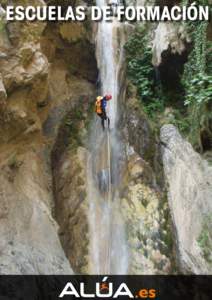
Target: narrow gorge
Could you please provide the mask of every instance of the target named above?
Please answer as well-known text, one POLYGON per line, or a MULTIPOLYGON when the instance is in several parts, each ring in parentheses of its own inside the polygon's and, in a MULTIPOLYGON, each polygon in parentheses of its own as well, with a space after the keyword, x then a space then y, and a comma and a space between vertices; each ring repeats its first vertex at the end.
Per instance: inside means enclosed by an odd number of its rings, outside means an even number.
MULTIPOLYGON (((189 77, 188 67, 194 66, 196 43, 192 34, 196 30, 205 40, 204 60, 206 65, 203 78, 204 82, 198 91, 206 89, 211 84, 211 75, 207 69, 212 60, 205 49, 211 50, 211 23, 196 29, 186 24, 163 22, 141 24, 117 21, 115 15, 112 22, 53 22, 6 22, 4 12, 5 5, 26 5, 25 0, 13 1, 2 1, 0 8, 0 174, 0 230, 1 234, 0 249, 0 274, 212 274, 212 268, 212 127, 212 120, 210 90, 203 95, 190 89, 187 97, 189 77), (95 114, 95 97, 108 93, 113 97, 108 106, 108 115, 111 121, 110 129, 102 130, 101 121, 95 114), (202 99, 205 94, 207 98, 201 107, 195 107, 189 97, 202 99)), ((88 1, 30 0, 32 6, 61 5, 64 12, 68 5, 83 5, 89 7, 94 4, 101 7, 108 4, 107 0, 88 1)), ((124 5, 167 5, 166 1, 124 1, 124 5)), ((169 1, 172 6, 177 1, 169 1)))

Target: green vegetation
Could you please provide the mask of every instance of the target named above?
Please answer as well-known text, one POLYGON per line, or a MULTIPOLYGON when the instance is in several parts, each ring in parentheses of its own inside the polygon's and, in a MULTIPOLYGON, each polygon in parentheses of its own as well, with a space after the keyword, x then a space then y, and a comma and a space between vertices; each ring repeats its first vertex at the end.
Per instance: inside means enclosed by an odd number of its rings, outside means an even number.
MULTIPOLYGON (((212 94, 212 76, 211 72, 212 66, 212 62, 210 50, 212 46, 212 42, 207 41, 207 32, 208 22, 187 22, 186 24, 187 30, 192 38, 193 44, 193 48, 189 56, 187 64, 185 66, 184 74, 182 79, 182 83, 185 89, 185 99, 184 103, 188 109, 188 118, 190 127, 189 138, 191 142, 198 150, 202 152, 202 146, 200 138, 201 134, 204 130, 209 131, 209 136, 212 135, 211 129, 209 124, 212 120, 211 108, 212 94)), ((206 4, 208 1, 201 1, 200 0, 201 4, 206 4)))
MULTIPOLYGON (((168 122, 176 125, 179 129, 189 140, 199 153, 205 151, 202 139, 203 132, 207 137, 209 145, 212 138, 212 115, 211 111, 212 107, 212 48, 212 42, 207 40, 207 34, 208 22, 189 22, 184 24, 188 33, 191 38, 191 44, 187 46, 190 51, 187 60, 184 66, 183 74, 180 75, 180 79, 176 86, 179 85, 176 89, 172 88, 168 90, 164 85, 157 77, 156 71, 151 63, 152 59, 152 51, 150 43, 151 38, 148 33, 150 31, 147 26, 138 26, 125 45, 127 61, 127 70, 128 78, 132 84, 136 86, 138 99, 142 105, 144 110, 158 128, 157 124, 161 125, 168 122)), ((208 4, 208 0, 201 0, 197 3, 203 5, 208 4)), ((187 5, 189 1, 183 1, 183 5, 187 5)))
POLYGON ((160 120, 164 112, 166 107, 174 106, 170 119, 169 117, 169 121, 179 127, 182 132, 187 131, 189 126, 186 118, 181 116, 183 112, 181 108, 174 107, 179 105, 177 101, 179 97, 178 91, 174 90, 175 91, 168 90, 163 87, 161 81, 156 78, 156 70, 152 64, 152 48, 149 44, 149 40, 151 40, 145 27, 138 27, 125 45, 127 61, 127 73, 128 77, 132 83, 136 86, 137 90, 138 97, 143 107, 143 109, 152 121, 156 123, 160 120), (175 104, 173 100, 177 102, 175 104))
POLYGON ((202 250, 204 257, 209 263, 212 263, 212 255, 211 251, 212 245, 212 235, 211 231, 212 221, 212 215, 206 215, 202 226, 202 230, 198 239, 198 243, 199 245, 202 250))
POLYGON ((160 112, 164 110, 164 96, 162 93, 161 86, 155 84, 155 71, 153 66, 151 62, 152 58, 152 50, 148 42, 149 37, 144 27, 138 27, 135 32, 128 41, 125 45, 127 62, 127 69, 128 77, 131 81, 137 88, 138 93, 139 97, 144 105, 144 110, 150 117, 154 118, 156 112, 160 112))

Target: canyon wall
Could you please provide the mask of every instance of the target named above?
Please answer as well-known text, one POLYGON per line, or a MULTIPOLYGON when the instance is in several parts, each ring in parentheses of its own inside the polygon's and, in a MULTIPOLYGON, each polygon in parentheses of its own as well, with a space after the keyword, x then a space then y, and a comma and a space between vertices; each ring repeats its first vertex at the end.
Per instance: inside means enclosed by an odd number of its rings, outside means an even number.
POLYGON ((181 270, 184 272, 199 274, 211 274, 211 249, 212 245, 211 232, 212 220, 211 216, 212 208, 212 167, 193 150, 190 144, 183 139, 177 130, 173 125, 165 125, 161 130, 161 139, 163 150, 163 161, 168 193, 169 205, 172 217, 177 244, 178 256, 181 270))
MULTIPOLYGON (((7 274, 71 274, 73 271, 61 245, 58 232, 59 228, 55 218, 55 207, 57 203, 54 198, 52 176, 51 151, 56 141, 58 130, 64 117, 75 107, 80 105, 87 105, 93 96, 94 84, 97 77, 97 72, 94 52, 92 43, 90 42, 92 33, 88 25, 57 24, 17 22, 7 23, 4 19, 0 34, 0 99, 1 103, 0 130, 0 166, 1 170, 0 187, 0 212, 1 234, 0 250, 1 256, 0 273, 7 274), (83 52, 84 46, 88 50, 83 52)), ((31 5, 44 5, 44 1, 31 1, 31 5)), ((25 1, 18 2, 25 5, 25 1)))
MULTIPOLYGON (((87 167, 90 151, 88 140, 94 115, 94 102, 99 82, 93 35, 96 31, 89 22, 81 23, 24 23, 12 22, 7 24, 4 19, 0 35, 0 230, 1 234, 0 249, 0 274, 60 274, 89 273, 89 245, 92 232, 89 231, 89 210, 87 182, 87 167)), ((121 144, 119 157, 121 168, 119 194, 119 208, 122 219, 126 226, 126 244, 129 254, 129 274, 211 273, 211 195, 211 167, 194 151, 189 143, 185 141, 173 125, 167 125, 161 128, 160 139, 158 132, 161 124, 153 124, 139 101, 135 86, 125 79, 125 65, 122 66, 121 95, 118 106, 120 118, 118 125, 121 144)), ((174 85, 179 82, 179 76, 183 71, 183 65, 187 59, 189 38, 183 26, 166 22, 148 26, 149 45, 152 49, 152 62, 156 71, 160 71, 162 81, 174 85)), ((154 4, 155 1, 126 1, 132 5, 154 4)), ((125 27, 128 38, 134 30, 134 23, 125 27)), ((44 0, 29 1, 33 5, 44 5, 44 0)), ((63 6, 71 5, 69 1, 64 1, 63 6)), ((159 1, 162 6, 166 1, 159 1)), ((122 50, 117 47, 117 54, 122 50)), ((171 120, 164 119, 165 124, 171 120)), ((5 15, 2 9, 0 14, 5 15)))

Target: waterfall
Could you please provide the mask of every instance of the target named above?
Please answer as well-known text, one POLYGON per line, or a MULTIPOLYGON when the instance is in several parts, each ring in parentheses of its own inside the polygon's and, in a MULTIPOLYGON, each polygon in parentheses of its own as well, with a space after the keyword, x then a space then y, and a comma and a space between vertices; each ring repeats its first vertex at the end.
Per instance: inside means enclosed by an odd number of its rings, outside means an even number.
MULTIPOLYGON (((89 274, 126 274, 128 267, 128 252, 125 234, 125 226, 120 213, 118 187, 120 173, 119 168, 119 156, 121 144, 117 134, 118 110, 118 104, 121 93, 119 81, 120 73, 123 63, 123 48, 124 40, 122 32, 123 28, 121 23, 117 21, 114 16, 113 21, 109 22, 102 21, 98 23, 98 29, 96 37, 96 54, 101 82, 100 95, 111 94, 113 98, 108 104, 107 112, 111 122, 111 130, 103 132, 101 127, 100 120, 96 117, 93 123, 89 144, 90 148, 90 156, 88 160, 87 174, 89 209, 89 228, 90 240, 89 263, 89 274)), ((106 5, 106 1, 102 0, 96 0, 99 7, 106 5)))

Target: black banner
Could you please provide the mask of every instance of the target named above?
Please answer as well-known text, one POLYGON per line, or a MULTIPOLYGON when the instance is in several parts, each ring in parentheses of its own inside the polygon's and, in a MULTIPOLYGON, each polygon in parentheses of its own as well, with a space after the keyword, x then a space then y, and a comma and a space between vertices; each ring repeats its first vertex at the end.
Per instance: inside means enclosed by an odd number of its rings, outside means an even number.
POLYGON ((133 299, 178 300, 212 300, 212 276, 103 276, 88 276, 80 275, 78 276, 0 276, 0 300, 44 300, 67 299, 133 299))

